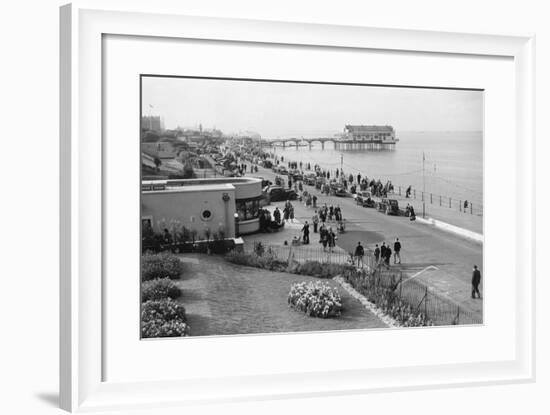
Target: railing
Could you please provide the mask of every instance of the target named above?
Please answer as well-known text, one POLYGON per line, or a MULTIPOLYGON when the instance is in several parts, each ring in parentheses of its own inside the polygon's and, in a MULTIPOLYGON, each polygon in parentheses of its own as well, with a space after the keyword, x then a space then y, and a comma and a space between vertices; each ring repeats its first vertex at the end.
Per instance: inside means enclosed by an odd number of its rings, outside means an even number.
POLYGON ((439 293, 433 288, 428 286, 421 281, 416 279, 409 279, 398 270, 386 270, 379 267, 372 274, 367 273, 359 274, 354 278, 348 280, 359 292, 368 297, 382 289, 393 291, 395 304, 400 300, 411 307, 414 312, 421 313, 435 325, 481 324, 483 323, 481 314, 472 312, 439 293))
MULTIPOLYGON (((471 200, 459 199, 448 196, 440 195, 435 193, 419 191, 413 188, 410 193, 409 198, 412 200, 417 200, 425 202, 427 204, 443 207, 456 210, 460 212, 474 215, 483 216, 483 204, 471 200)), ((396 186, 394 189, 394 194, 401 196, 406 196, 406 188, 401 186, 396 186)))
MULTIPOLYGON (((324 251, 322 247, 317 248, 305 245, 272 245, 260 241, 254 243, 254 251, 262 250, 262 253, 267 253, 282 261, 294 261, 302 263, 309 261, 315 261, 323 263, 347 264, 351 264, 351 259, 350 254, 340 249, 331 249, 327 247, 324 251)), ((369 255, 365 255, 365 261, 372 256, 369 255)))
POLYGON ((380 290, 393 290, 394 302, 402 301, 415 311, 421 313, 435 325, 482 324, 482 315, 466 309, 418 279, 410 279, 399 270, 387 269, 377 263, 373 254, 372 250, 365 250, 362 267, 358 266, 357 257, 339 248, 332 250, 301 245, 271 245, 261 241, 255 243, 253 249, 258 253, 260 249, 262 255, 269 254, 281 261, 290 262, 295 261, 301 263, 312 261, 323 263, 355 265, 358 269, 362 268, 365 272, 359 272, 352 278, 348 278, 348 282, 357 290, 368 298, 380 290))

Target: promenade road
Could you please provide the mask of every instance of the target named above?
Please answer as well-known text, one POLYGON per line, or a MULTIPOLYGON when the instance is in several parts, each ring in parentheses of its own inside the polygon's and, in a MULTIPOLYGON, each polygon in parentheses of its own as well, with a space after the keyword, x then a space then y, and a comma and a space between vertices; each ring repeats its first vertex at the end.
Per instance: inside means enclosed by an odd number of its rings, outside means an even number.
MULTIPOLYGON (((374 249, 375 244, 385 241, 393 249, 394 240, 398 236, 403 246, 401 253, 402 265, 393 265, 409 276, 416 274, 429 266, 436 266, 437 270, 424 272, 416 277, 468 310, 477 313, 482 313, 483 300, 471 300, 471 279, 473 264, 478 265, 483 277, 483 248, 481 244, 418 222, 412 222, 406 217, 387 216, 375 209, 358 206, 353 198, 321 195, 314 187, 304 185, 304 189, 317 195, 318 199, 317 205, 340 205, 346 222, 346 233, 339 235, 337 245, 348 251, 353 251, 359 240, 366 248, 374 249)), ((298 201, 294 201, 295 216, 298 221, 310 221, 314 212, 314 208, 307 208, 298 201)), ((273 181, 276 175, 270 170, 259 167, 259 173, 250 175, 264 178, 273 181)), ((311 234, 312 245, 318 242, 316 235, 311 234)))

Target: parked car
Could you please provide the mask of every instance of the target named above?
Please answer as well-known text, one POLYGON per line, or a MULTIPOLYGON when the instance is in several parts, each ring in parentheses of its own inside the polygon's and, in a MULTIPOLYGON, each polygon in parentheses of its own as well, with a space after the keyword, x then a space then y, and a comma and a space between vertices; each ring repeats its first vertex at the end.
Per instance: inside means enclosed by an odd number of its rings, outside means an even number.
POLYGON ((253 176, 251 177, 259 179, 262 181, 262 189, 269 186, 273 184, 273 182, 264 178, 265 177, 253 176))
POLYGON ((268 160, 263 160, 261 163, 262 167, 267 168, 272 168, 273 164, 272 161, 268 160))
POLYGON ((295 181, 299 181, 303 180, 303 176, 299 170, 295 169, 291 169, 288 173, 293 179, 295 181))
POLYGON ((295 191, 291 189, 286 189, 281 186, 268 186, 262 191, 269 199, 272 202, 291 200, 297 200, 297 195, 295 191))
POLYGON ((285 166, 281 165, 279 165, 278 167, 277 165, 276 171, 278 174, 287 175, 288 175, 288 172, 285 166))
POLYGON ((316 181, 317 177, 315 173, 310 172, 305 174, 303 179, 305 183, 305 184, 309 185, 314 186, 316 181))
POLYGON ((360 191, 356 196, 356 203, 364 207, 375 207, 376 204, 372 197, 372 195, 370 191, 360 191))
POLYGON ((341 183, 334 182, 330 184, 330 191, 331 195, 342 197, 344 197, 348 196, 348 194, 345 188, 341 183))
POLYGON ((398 201, 394 199, 390 199, 384 198, 378 203, 378 210, 385 213, 387 215, 399 215, 399 210, 398 201))

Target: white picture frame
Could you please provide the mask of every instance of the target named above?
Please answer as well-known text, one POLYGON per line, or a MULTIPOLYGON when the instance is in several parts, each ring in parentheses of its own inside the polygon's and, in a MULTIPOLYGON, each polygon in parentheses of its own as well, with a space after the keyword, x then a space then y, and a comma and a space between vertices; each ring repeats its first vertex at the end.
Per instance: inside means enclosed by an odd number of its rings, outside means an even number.
POLYGON ((143 407, 167 407, 199 402, 219 402, 271 398, 302 397, 448 386, 489 384, 533 381, 535 374, 535 302, 534 239, 535 235, 534 192, 534 37, 530 35, 518 36, 433 32, 413 30, 339 26, 166 15, 119 7, 105 8, 84 1, 61 7, 61 226, 60 383, 60 406, 68 411, 87 410, 115 410, 143 407), (145 36, 160 38, 182 38, 341 48, 349 48, 509 57, 515 61, 516 101, 516 186, 522 185, 521 210, 514 219, 517 237, 515 359, 503 361, 402 368, 389 367, 366 370, 348 370, 308 373, 178 380, 161 382, 113 383, 102 381, 104 368, 102 330, 106 317, 103 308, 103 197, 102 94, 102 41, 105 35, 145 36))

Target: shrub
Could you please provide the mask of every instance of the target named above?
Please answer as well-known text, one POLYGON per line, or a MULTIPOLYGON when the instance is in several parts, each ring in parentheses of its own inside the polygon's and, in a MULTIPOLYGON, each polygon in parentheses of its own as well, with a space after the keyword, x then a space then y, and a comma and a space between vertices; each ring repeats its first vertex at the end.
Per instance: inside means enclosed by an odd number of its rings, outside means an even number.
POLYGON ((166 298, 159 300, 148 300, 142 304, 141 318, 142 324, 141 329, 142 337, 146 338, 157 337, 165 337, 188 336, 190 329, 186 321, 186 317, 185 308, 170 298, 166 298))
POLYGON ((143 338, 169 337, 188 336, 190 328, 187 323, 175 320, 168 321, 158 320, 151 320, 142 324, 141 332, 143 338))
POLYGON ((273 271, 285 271, 287 268, 288 262, 279 260, 276 257, 268 252, 261 256, 255 254, 232 251, 225 256, 227 261, 240 265, 249 266, 254 267, 261 268, 273 271))
POLYGON ((292 285, 288 296, 288 302, 291 307, 295 309, 303 312, 309 316, 324 318, 341 316, 342 304, 340 296, 337 290, 322 282, 303 282, 292 285))
POLYGON ((141 318, 142 322, 146 322, 154 320, 165 320, 163 321, 175 320, 185 322, 186 318, 185 308, 170 298, 164 298, 166 299, 154 300, 149 300, 143 303, 142 304, 141 318))
POLYGON ((150 300, 157 300, 165 298, 170 298, 175 299, 181 295, 181 291, 173 281, 168 278, 161 278, 157 279, 146 281, 142 283, 142 301, 144 302, 150 300))
POLYGON ((164 252, 159 253, 146 253, 142 255, 141 264, 142 262, 142 281, 146 281, 159 278, 167 278, 178 279, 183 271, 183 266, 178 257, 172 254, 164 252))
POLYGON ((298 266, 296 270, 297 274, 313 276, 320 278, 332 278, 336 276, 340 275, 347 271, 348 267, 354 269, 348 265, 340 264, 326 263, 322 263, 318 261, 306 261, 305 263, 298 266))

